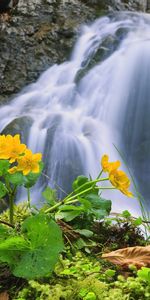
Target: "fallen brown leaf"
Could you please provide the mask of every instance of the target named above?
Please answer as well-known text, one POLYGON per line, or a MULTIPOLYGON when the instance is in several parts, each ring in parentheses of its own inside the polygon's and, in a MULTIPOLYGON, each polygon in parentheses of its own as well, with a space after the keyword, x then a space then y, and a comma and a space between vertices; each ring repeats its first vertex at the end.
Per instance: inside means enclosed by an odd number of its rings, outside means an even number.
POLYGON ((144 266, 150 267, 150 245, 148 246, 144 246, 146 247, 140 246, 130 247, 116 250, 106 254, 103 254, 102 257, 103 258, 117 265, 119 265, 123 267, 127 267, 130 265, 135 265, 138 269, 144 266))
POLYGON ((0 20, 3 22, 9 22, 11 19, 11 17, 9 13, 4 13, 0 14, 0 20))
POLYGON ((9 300, 9 296, 7 292, 8 291, 1 293, 0 294, 0 300, 9 300))

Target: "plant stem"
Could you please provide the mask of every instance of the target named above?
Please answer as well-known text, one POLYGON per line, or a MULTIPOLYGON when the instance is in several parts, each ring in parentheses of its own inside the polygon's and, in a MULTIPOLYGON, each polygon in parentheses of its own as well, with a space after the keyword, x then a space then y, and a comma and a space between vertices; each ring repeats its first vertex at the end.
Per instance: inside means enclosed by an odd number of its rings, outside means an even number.
POLYGON ((70 204, 70 200, 72 200, 81 195, 84 194, 89 191, 93 189, 93 185, 92 187, 87 188, 89 189, 84 190, 79 193, 76 194, 69 198, 67 198, 67 201, 65 197, 64 202, 64 203, 68 203, 69 202, 70 204))
MULTIPOLYGON (((80 192, 81 193, 76 194, 69 198, 65 197, 67 198, 64 198, 64 199, 53 206, 49 208, 44 212, 47 213, 55 211, 55 209, 62 205, 63 204, 69 204, 77 202, 79 202, 79 200, 75 198, 77 198, 77 197, 82 195, 86 193, 87 192, 88 192, 93 189, 93 186, 89 187, 89 188, 85 190, 80 192)), ((116 189, 113 187, 104 188, 102 187, 96 187, 96 189, 116 189)), ((107 178, 103 180, 108 180, 107 178)), ((95 181, 97 181, 96 179, 95 181)))
POLYGON ((89 184, 93 184, 94 186, 94 184, 102 181, 106 181, 109 180, 109 177, 99 179, 101 178, 98 177, 100 177, 103 171, 103 169, 99 174, 97 178, 98 179, 92 180, 94 181, 89 181, 85 183, 81 186, 80 186, 70 193, 65 199, 66 200, 70 199, 70 195, 71 196, 75 193, 82 188, 82 189, 89 185, 89 184))
POLYGON ((101 176, 103 172, 103 168, 98 175, 96 179, 99 179, 101 176))
POLYGON ((28 200, 27 198, 28 203, 28 207, 30 210, 31 206, 31 202, 30 193, 30 188, 27 188, 27 194, 28 200))
POLYGON ((14 198, 16 190, 16 186, 14 189, 14 190, 11 191, 11 193, 9 193, 9 216, 10 224, 13 225, 14 210, 14 198))
POLYGON ((108 187, 95 187, 96 189, 105 190, 112 190, 117 188, 115 187, 110 187, 112 186, 108 187))
POLYGON ((64 200, 63 200, 59 202, 58 203, 51 207, 46 210, 45 209, 45 213, 47 213, 55 211, 56 209, 57 208, 63 204, 64 202, 64 200))

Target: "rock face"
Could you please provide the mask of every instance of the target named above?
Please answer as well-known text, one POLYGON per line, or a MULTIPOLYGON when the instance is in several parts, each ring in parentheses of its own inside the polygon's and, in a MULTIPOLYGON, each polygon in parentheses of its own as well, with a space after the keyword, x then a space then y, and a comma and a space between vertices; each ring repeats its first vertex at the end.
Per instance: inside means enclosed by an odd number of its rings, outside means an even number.
POLYGON ((125 10, 125 9, 129 10, 146 11, 147 7, 147 4, 148 0, 100 0, 102 1, 96 0, 82 0, 85 4, 85 1, 88 5, 93 6, 93 5, 103 9, 116 10, 125 10))
POLYGON ((1 0, 0 3, 0 12, 5 11, 5 10, 8 6, 11 0, 1 0))
POLYGON ((10 16, 4 17, 4 15, 0 15, 0 98, 0 102, 6 101, 12 97, 28 84, 36 80, 41 73, 53 64, 62 62, 68 58, 76 37, 76 35, 81 24, 94 19, 102 14, 107 10, 122 10, 120 9, 140 10, 145 11, 147 2, 146 0, 123 0, 125 1, 117 0, 61 0, 19 0, 18 4, 11 12, 10 16))

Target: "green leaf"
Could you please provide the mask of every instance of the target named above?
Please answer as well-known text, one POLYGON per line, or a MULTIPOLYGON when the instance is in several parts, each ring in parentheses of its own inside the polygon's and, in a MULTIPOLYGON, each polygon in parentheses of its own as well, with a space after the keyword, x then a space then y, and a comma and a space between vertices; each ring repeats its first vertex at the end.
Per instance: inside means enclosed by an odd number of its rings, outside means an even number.
POLYGON ((57 262, 59 254, 63 249, 63 243, 62 234, 61 230, 57 224, 47 216, 42 214, 39 214, 34 216, 28 217, 24 222, 22 228, 22 236, 18 236, 10 237, 6 238, 6 231, 0 228, 0 233, 4 233, 5 240, 0 243, 0 261, 3 262, 8 263, 12 271, 15 276, 30 279, 38 278, 44 276, 53 271, 56 262, 57 262))
POLYGON ((61 230, 54 220, 50 219, 50 217, 43 214, 37 214, 39 215, 32 216, 26 219, 23 224, 22 230, 26 238, 30 243, 30 249, 21 256, 19 263, 15 267, 12 273, 16 276, 25 278, 30 279, 38 278, 46 275, 52 272, 57 261, 60 253, 63 249, 64 245, 63 244, 62 234, 61 230))
POLYGON ((99 196, 92 193, 88 195, 87 194, 86 198, 89 202, 90 200, 90 202, 92 206, 92 208, 97 209, 106 209, 109 213, 111 209, 111 200, 107 200, 102 198, 99 196))
POLYGON ((28 250, 29 246, 28 242, 22 237, 18 237, 16 236, 14 237, 10 237, 1 242, 0 247, 0 261, 3 262, 8 263, 11 268, 13 269, 15 266, 15 265, 19 264, 21 254, 22 254, 28 250))
POLYGON ((17 172, 13 174, 9 174, 8 173, 7 178, 9 181, 11 183, 15 185, 23 185, 23 184, 25 180, 25 178, 21 172, 17 172))
POLYGON ((50 204, 52 206, 56 204, 57 200, 56 190, 54 190, 49 187, 48 187, 43 191, 42 195, 49 205, 50 204))
MULTIPOLYGON (((0 224, 0 242, 4 241, 7 237, 8 239, 9 233, 8 229, 5 228, 7 227, 0 224)), ((9 230, 11 230, 10 228, 9 230)))
POLYGON ((82 185, 83 185, 88 182, 88 178, 82 175, 81 175, 77 177, 74 181, 72 185, 73 189, 74 190, 75 190, 81 187, 80 191, 82 191, 82 185))
POLYGON ((6 174, 10 166, 10 164, 8 160, 0 160, 0 176, 2 176, 6 174))
POLYGON ((96 300, 97 298, 94 292, 88 292, 88 293, 84 298, 84 300, 96 300))
POLYGON ((143 221, 141 217, 139 217, 132 222, 134 226, 138 226, 142 225, 143 221))
POLYGON ((88 238, 92 237, 93 236, 93 232, 89 230, 85 229, 76 229, 78 230, 73 230, 83 236, 87 237, 88 238))
POLYGON ((77 239, 74 243, 74 245, 77 249, 81 249, 87 246, 87 245, 83 239, 81 238, 77 239))
POLYGON ((0 181, 0 198, 4 197, 6 195, 8 191, 5 185, 5 184, 0 181))
POLYGON ((116 271, 111 269, 109 269, 105 271, 105 275, 108 277, 114 277, 116 273, 116 271))
POLYGON ((146 281, 150 283, 150 268, 144 267, 142 267, 141 270, 140 269, 137 273, 138 277, 139 277, 146 281))
POLYGON ((80 203, 84 206, 84 211, 89 211, 87 210, 91 209, 92 205, 90 201, 86 199, 79 197, 78 199, 80 203))
POLYGON ((88 290, 84 288, 82 288, 79 293, 79 296, 82 297, 81 299, 87 295, 88 290))
POLYGON ((38 173, 34 173, 30 172, 27 176, 23 176, 25 177, 25 182, 24 186, 27 188, 29 188, 33 186, 33 184, 34 186, 40 176, 43 168, 43 162, 41 162, 39 163, 40 167, 40 172, 38 173))
POLYGON ((91 191, 96 194, 98 194, 98 190, 96 188, 95 190, 96 184, 97 183, 93 183, 93 181, 88 179, 88 178, 82 175, 80 176, 78 176, 73 183, 73 186, 72 184, 73 189, 76 194, 82 191, 85 191, 85 194, 82 195, 90 194, 89 193, 89 191, 86 191, 88 189, 91 187, 92 187, 91 191))
POLYGON ((131 215, 129 211, 128 210, 124 210, 121 214, 122 217, 127 218, 131 217, 131 215))
POLYGON ((104 209, 92 209, 91 211, 96 219, 99 220, 104 219, 104 217, 108 216, 109 213, 104 209))
POLYGON ((99 196, 95 194, 92 193, 88 195, 87 194, 86 199, 91 202, 91 207, 90 212, 94 215, 96 219, 102 219, 106 216, 108 216, 111 210, 111 201, 109 200, 104 199, 99 196))
POLYGON ((58 219, 63 219, 67 222, 71 221, 81 214, 81 211, 62 211, 55 214, 56 221, 58 219))

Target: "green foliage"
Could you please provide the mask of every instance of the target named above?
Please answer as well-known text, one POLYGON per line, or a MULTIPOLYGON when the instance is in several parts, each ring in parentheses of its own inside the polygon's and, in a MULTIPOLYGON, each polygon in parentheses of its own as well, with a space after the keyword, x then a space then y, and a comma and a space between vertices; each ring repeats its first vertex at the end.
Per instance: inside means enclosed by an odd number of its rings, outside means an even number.
POLYGON ((7 172, 10 166, 10 164, 8 160, 0 160, 0 176, 5 176, 3 175, 7 174, 7 172))
POLYGON ((150 268, 142 267, 141 270, 138 271, 137 274, 139 278, 141 278, 146 281, 150 284, 150 268))
POLYGON ((122 217, 127 219, 131 217, 131 213, 127 210, 124 210, 121 214, 122 217))
POLYGON ((90 238, 93 236, 93 231, 85 229, 77 229, 74 231, 80 234, 80 235, 85 237, 90 238))
POLYGON ((29 279, 42 277, 53 271, 55 265, 58 259, 59 254, 63 249, 63 243, 61 231, 58 225, 49 217, 45 215, 39 214, 34 216, 28 217, 23 223, 21 232, 20 236, 9 237, 4 239, 2 235, 4 230, 3 229, 0 235, 1 236, 0 253, 0 261, 8 264, 11 268, 12 272, 15 276, 29 279))
POLYGON ((87 257, 82 253, 78 251, 75 256, 72 256, 72 255, 68 258, 63 259, 61 256, 60 260, 55 267, 55 272, 57 276, 59 276, 63 277, 64 275, 69 277, 67 278, 70 278, 70 276, 73 278, 83 279, 89 275, 90 274, 96 273, 98 275, 100 271, 101 267, 99 262, 96 259, 87 257))
POLYGON ((135 277, 128 277, 125 281, 125 279, 119 276, 118 275, 118 280, 113 283, 112 286, 115 289, 119 289, 127 296, 129 293, 129 299, 137 299, 141 300, 149 299, 150 297, 150 283, 148 283, 144 280, 141 278, 138 277, 140 276, 133 278, 135 277))
POLYGON ((138 226, 142 225, 143 221, 141 217, 139 217, 135 219, 132 217, 131 213, 127 210, 123 211, 120 215, 120 217, 121 217, 127 220, 127 221, 131 221, 133 226, 138 226))
MULTIPOLYGON (((70 209, 68 212, 68 205, 67 207, 67 211, 61 211, 61 206, 60 209, 55 215, 56 219, 63 219, 67 222, 70 222, 71 221, 81 214, 82 211, 83 213, 83 210, 79 208, 74 206, 70 207, 70 209)), ((65 204, 63 208, 64 210, 65 208, 65 204)))
POLYGON ((1 242, 0 247, 0 261, 6 263, 11 267, 12 271, 14 274, 15 276, 15 270, 16 266, 20 263, 20 257, 26 253, 30 247, 28 241, 25 240, 24 237, 18 236, 19 237, 15 236, 14 237, 10 237, 1 242))
POLYGON ((25 176, 20 172, 18 172, 14 174, 7 174, 6 176, 6 180, 7 178, 8 182, 16 186, 23 185, 25 182, 25 176))
POLYGON ((82 175, 81 175, 77 177, 74 181, 72 185, 73 189, 74 192, 78 193, 84 191, 85 191, 85 195, 86 194, 86 190, 89 188, 93 188, 92 189, 97 195, 98 191, 98 190, 95 189, 96 185, 95 181, 93 184, 92 178, 90 181, 87 177, 86 177, 82 175))
MULTIPOLYGON (((20 203, 16 204, 18 205, 14 205, 14 223, 17 228, 19 227, 19 229, 21 225, 24 220, 31 215, 31 212, 27 204, 27 202, 24 202, 20 203)), ((7 211, 3 211, 3 212, 0 216, 0 220, 5 221, 8 223, 9 223, 9 210, 5 210, 7 211)))
POLYGON ((79 252, 74 256, 69 256, 69 252, 68 254, 69 258, 62 258, 61 256, 60 262, 57 263, 54 271, 56 276, 52 278, 48 278, 46 282, 38 281, 29 281, 28 285, 23 289, 19 293, 13 300, 53 300, 71 300, 69 299, 78 300, 121 300, 148 300, 150 296, 150 283, 138 277, 130 277, 126 279, 123 276, 119 275, 116 281, 116 278, 114 278, 115 270, 109 269, 105 270, 101 264, 92 257, 87 257, 79 252), (104 281, 104 273, 106 277, 104 281))
POLYGON ((103 217, 108 216, 111 210, 111 202, 112 201, 101 198, 101 197, 98 193, 99 188, 96 186, 97 180, 88 179, 87 177, 83 176, 78 176, 73 183, 73 187, 74 191, 64 199, 63 200, 57 208, 57 212, 55 214, 56 219, 63 219, 67 222, 69 222, 80 216, 84 215, 85 220, 86 219, 90 219, 90 221, 97 219, 99 220, 105 218, 103 217))
POLYGON ((85 300, 96 300, 97 298, 94 292, 88 292, 88 294, 86 289, 82 289, 79 294, 79 298, 85 300))
POLYGON ((91 207, 90 213, 94 215, 95 218, 99 220, 105 218, 103 217, 108 216, 111 210, 111 201, 109 200, 104 199, 97 195, 89 193, 91 194, 87 195, 86 200, 90 201, 91 207))
MULTIPOLYGON (((121 300, 148 299, 150 296, 150 273, 149 268, 143 268, 134 274, 135 278, 128 278, 127 281, 121 276, 116 280, 117 275, 113 265, 111 269, 108 266, 103 269, 103 264, 95 258, 87 257, 79 252, 75 254, 76 249, 81 249, 88 254, 96 252, 101 242, 101 251, 104 245, 109 248, 111 243, 114 248, 114 235, 116 228, 114 225, 114 231, 105 236, 105 241, 95 239, 102 234, 101 229, 96 238, 93 225, 99 226, 103 223, 106 228, 106 223, 98 221, 104 220, 109 216, 111 209, 111 201, 102 198, 99 190, 110 188, 112 187, 101 187, 102 181, 109 181, 109 176, 101 179, 102 171, 94 181, 91 177, 79 176, 73 182, 73 191, 59 202, 55 191, 48 187, 42 194, 46 201, 46 205, 39 209, 31 207, 30 201, 29 188, 35 184, 40 175, 44 165, 41 161, 41 154, 34 156, 31 151, 24 152, 14 159, 12 150, 12 160, 8 154, 9 160, 0 159, 0 197, 8 196, 9 200, 9 221, 7 211, 3 216, 2 225, 0 225, 0 267, 9 268, 12 278, 19 277, 29 280, 24 289, 11 300, 68 300, 72 299, 77 300, 121 300), (25 186, 28 190, 28 203, 26 206, 24 217, 22 217, 22 209, 14 207, 14 199, 18 186, 25 186), (61 228, 57 225, 59 224, 63 230, 66 243, 71 247, 73 254, 67 251, 67 246, 63 253, 64 257, 59 255, 64 248, 61 228), (29 168, 28 159, 30 159, 31 164, 31 168, 29 168), (34 159, 38 161, 35 169, 34 159), (23 166, 18 166, 22 159, 23 166), (67 224, 59 219, 72 223, 67 224), (53 220, 58 219, 58 224, 53 220), (38 169, 39 173, 35 173, 38 169)), ((142 218, 134 219, 128 211, 124 211, 120 217, 117 216, 116 223, 120 225, 123 218, 126 226, 130 221, 133 229, 142 224, 142 218)), ((125 227, 125 234, 124 239, 128 244, 131 234, 133 239, 135 231, 131 232, 130 236, 125 227)), ((107 220, 108 230, 112 225, 115 219, 107 220)), ((18 147, 25 149, 18 139, 18 147)), ((123 238, 121 233, 120 238, 122 244, 123 238)), ((118 234, 116 246, 118 246, 118 234)))
POLYGON ((8 228, 0 224, 0 242, 5 240, 7 237, 8 239, 8 237, 10 234, 12 230, 10 228, 8 231, 8 228))
POLYGON ((5 184, 0 181, 0 198, 4 197, 7 193, 8 191, 5 185, 3 185, 5 184))
POLYGON ((57 202, 57 197, 56 190, 54 190, 49 187, 47 187, 42 194, 42 195, 45 199, 47 203, 51 206, 55 205, 57 202))

